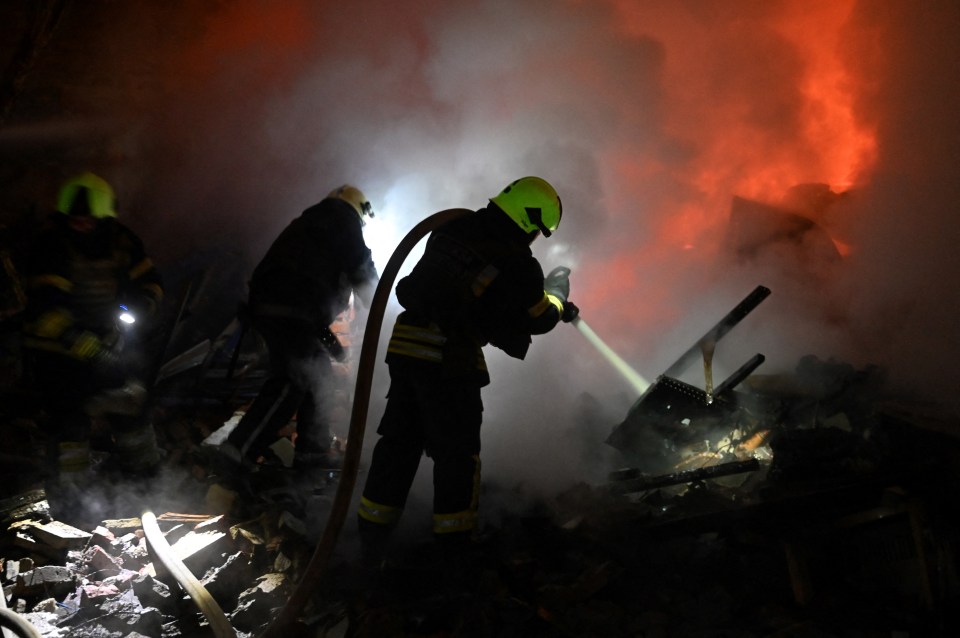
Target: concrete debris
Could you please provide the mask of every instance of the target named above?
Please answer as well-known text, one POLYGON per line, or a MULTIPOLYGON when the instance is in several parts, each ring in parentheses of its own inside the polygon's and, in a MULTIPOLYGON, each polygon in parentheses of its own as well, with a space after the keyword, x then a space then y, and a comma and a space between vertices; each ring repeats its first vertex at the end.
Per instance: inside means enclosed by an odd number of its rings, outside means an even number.
POLYGON ((23 529, 35 537, 47 546, 56 549, 75 549, 85 546, 92 534, 73 527, 65 523, 53 520, 45 523, 35 523, 23 529))
POLYGON ((231 608, 236 606, 241 593, 248 588, 249 583, 253 582, 258 575, 251 562, 248 555, 241 552, 236 552, 226 558, 223 564, 209 570, 201 579, 201 583, 213 597, 225 607, 231 608))
POLYGON ((33 597, 40 596, 45 597, 61 597, 75 589, 77 582, 77 577, 74 572, 65 566, 46 565, 37 567, 29 571, 21 572, 16 579, 12 592, 14 596, 33 597))
MULTIPOLYGON (((952 419, 925 404, 913 412, 908 399, 885 395, 882 371, 812 358, 803 358, 794 375, 748 376, 704 404, 702 394, 666 380, 620 424, 623 466, 608 472, 606 483, 575 485, 553 496, 528 495, 523 487, 484 482, 481 498, 485 521, 476 540, 454 556, 442 547, 400 536, 379 566, 365 568, 355 555, 355 531, 346 529, 328 571, 305 607, 297 635, 333 637, 396 636, 536 636, 555 637, 782 636, 960 636, 960 624, 952 610, 960 604, 960 566, 957 558, 960 443, 944 424, 952 419)), ((209 627, 181 586, 154 561, 133 507, 85 530, 53 522, 35 494, 5 500, 0 548, 2 586, 7 605, 27 617, 45 638, 68 636, 168 637, 209 635, 209 627)), ((302 502, 262 499, 249 482, 211 474, 190 450, 176 449, 166 456, 187 469, 179 491, 193 495, 156 517, 167 541, 214 598, 240 636, 262 635, 291 595, 310 560, 336 481, 316 487, 302 502)), ((175 445, 196 446, 234 412, 234 405, 202 422, 195 411, 181 418, 175 445)))
POLYGON ((98 574, 105 578, 117 575, 121 573, 123 562, 121 558, 110 556, 100 545, 94 545, 84 552, 83 561, 88 569, 90 571, 98 574))
POLYGON ((174 555, 178 558, 195 574, 202 574, 221 563, 222 557, 230 548, 228 535, 225 531, 216 530, 198 531, 192 530, 171 545, 174 555))
POLYGON ((141 573, 129 583, 135 596, 144 606, 157 608, 166 615, 173 615, 177 610, 180 600, 169 585, 146 573, 141 573))
POLYGON ((292 585, 287 574, 269 573, 258 577, 254 586, 240 593, 236 609, 229 616, 235 628, 241 631, 252 632, 256 635, 262 633, 277 612, 287 600, 292 590, 292 585))

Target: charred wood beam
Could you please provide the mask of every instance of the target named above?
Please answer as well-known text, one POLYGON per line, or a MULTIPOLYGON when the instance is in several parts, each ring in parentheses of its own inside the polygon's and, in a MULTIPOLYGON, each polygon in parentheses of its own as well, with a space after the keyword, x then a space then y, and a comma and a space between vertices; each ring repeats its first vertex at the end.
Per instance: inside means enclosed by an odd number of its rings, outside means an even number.
POLYGON ((739 368, 716 388, 715 392, 715 396, 721 396, 734 388, 738 385, 745 379, 758 367, 765 361, 765 357, 758 353, 739 368))
POLYGON ((664 487, 736 474, 755 471, 761 467, 758 459, 753 458, 745 460, 735 461, 711 466, 650 477, 644 476, 639 469, 626 469, 613 472, 607 477, 613 482, 609 487, 610 491, 617 494, 625 494, 639 492, 664 487))
POLYGON ((677 377, 698 359, 702 357, 705 347, 709 349, 751 312, 772 292, 764 286, 757 286, 754 290, 691 347, 665 372, 663 376, 677 377))

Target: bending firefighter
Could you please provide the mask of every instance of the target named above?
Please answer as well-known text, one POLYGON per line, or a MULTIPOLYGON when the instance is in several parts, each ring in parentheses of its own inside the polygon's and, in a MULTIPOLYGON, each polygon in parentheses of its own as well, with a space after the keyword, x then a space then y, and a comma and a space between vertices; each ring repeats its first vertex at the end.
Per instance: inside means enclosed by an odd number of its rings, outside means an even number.
POLYGON ((244 416, 219 449, 222 455, 249 470, 257 468, 260 458, 271 454, 269 447, 281 436, 277 433, 296 416, 294 473, 310 482, 320 469, 339 466, 338 454, 332 447, 330 403, 334 359, 344 361, 346 352, 329 326, 348 306, 352 292, 368 307, 379 279, 370 252, 364 241, 363 227, 374 211, 361 190, 347 184, 330 192, 326 198, 304 211, 281 232, 254 271, 249 284, 248 314, 253 326, 263 338, 269 351, 269 376, 244 416))
POLYGON ((392 381, 359 510, 360 533, 368 566, 382 557, 390 530, 398 523, 423 453, 433 459, 433 532, 446 548, 464 547, 477 525, 482 411, 481 388, 490 382, 482 349, 488 343, 521 360, 526 356, 533 335, 549 332, 561 321, 573 321, 579 309, 567 299, 570 284, 565 274, 546 278, 529 245, 541 234, 549 238, 559 225, 563 206, 552 185, 537 177, 525 177, 511 183, 482 209, 468 212, 431 233, 423 255, 410 274, 397 284, 396 295, 404 310, 396 320, 386 357, 392 381))
POLYGON ((163 295, 160 278, 139 237, 117 220, 114 191, 105 180, 89 172, 65 181, 59 193, 57 208, 33 240, 26 266, 27 304, 24 325, 24 343, 28 368, 49 418, 49 447, 50 473, 46 488, 52 515, 65 519, 82 514, 95 517, 94 502, 83 502, 90 495, 92 418, 102 417, 109 422, 113 443, 113 460, 122 472, 138 476, 154 472, 161 458, 152 426, 141 417, 146 391, 140 379, 145 362, 135 346, 133 335, 123 331, 122 313, 140 329, 155 315, 163 295))

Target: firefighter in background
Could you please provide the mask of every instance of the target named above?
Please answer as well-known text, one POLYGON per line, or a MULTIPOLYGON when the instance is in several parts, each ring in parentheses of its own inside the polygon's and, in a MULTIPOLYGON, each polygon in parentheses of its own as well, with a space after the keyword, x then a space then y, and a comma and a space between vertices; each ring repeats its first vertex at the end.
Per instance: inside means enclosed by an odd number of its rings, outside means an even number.
POLYGON ((140 381, 145 360, 121 331, 119 317, 123 312, 144 327, 156 315, 163 296, 161 280, 139 237, 117 219, 114 190, 105 180, 90 172, 66 180, 60 189, 56 208, 33 239, 25 263, 27 303, 24 315, 24 350, 28 370, 48 418, 50 474, 45 485, 52 515, 67 519, 79 514, 96 515, 90 497, 92 417, 102 417, 110 423, 115 466, 129 475, 144 475, 156 470, 161 458, 153 427, 142 418, 146 389, 140 381))
POLYGON ((332 446, 330 412, 333 387, 333 359, 344 361, 346 353, 330 326, 348 306, 353 292, 369 308, 379 277, 362 233, 367 219, 374 216, 371 204, 358 188, 344 184, 293 220, 278 236, 255 269, 249 283, 248 316, 254 329, 264 338, 269 354, 269 375, 256 398, 218 451, 236 466, 254 470, 261 457, 271 457, 269 446, 278 439, 278 434, 296 415, 296 432, 293 474, 308 479, 321 469, 339 466, 339 454, 332 446))
POLYGON ((368 567, 374 567, 383 555, 390 530, 398 523, 423 452, 433 460, 433 531, 442 548, 457 550, 467 546, 477 524, 480 469, 481 388, 490 383, 482 348, 489 343, 515 358, 524 359, 533 335, 549 332, 561 321, 573 321, 579 309, 568 300, 569 284, 566 275, 545 277, 529 246, 541 234, 549 238, 559 225, 562 209, 560 199, 551 184, 538 177, 525 177, 512 182, 483 209, 467 213, 432 232, 423 255, 410 274, 397 284, 396 295, 404 310, 396 320, 386 355, 391 383, 358 513, 361 539, 368 567))

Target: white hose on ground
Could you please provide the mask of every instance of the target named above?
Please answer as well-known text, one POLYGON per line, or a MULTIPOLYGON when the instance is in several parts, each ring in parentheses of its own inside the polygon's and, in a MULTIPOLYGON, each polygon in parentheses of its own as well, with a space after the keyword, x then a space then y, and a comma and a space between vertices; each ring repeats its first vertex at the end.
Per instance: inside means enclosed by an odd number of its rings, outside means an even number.
POLYGON ((3 638, 14 638, 18 636, 33 638, 39 638, 41 634, 35 627, 24 618, 12 610, 7 606, 5 593, 0 589, 0 635, 3 638))
MULTIPOLYGON (((26 619, 19 614, 7 608, 5 604, 0 609, 0 626, 4 637, 11 636, 9 637, 18 636, 22 638, 42 638, 42 634, 26 619)), ((0 601, 4 598, 0 593, 0 601)))
POLYGON ((141 515, 141 522, 145 535, 154 555, 183 588, 198 607, 208 622, 216 638, 234 638, 236 633, 230 622, 217 602, 192 573, 174 554, 158 525, 155 515, 150 511, 144 511, 141 515))

